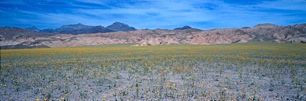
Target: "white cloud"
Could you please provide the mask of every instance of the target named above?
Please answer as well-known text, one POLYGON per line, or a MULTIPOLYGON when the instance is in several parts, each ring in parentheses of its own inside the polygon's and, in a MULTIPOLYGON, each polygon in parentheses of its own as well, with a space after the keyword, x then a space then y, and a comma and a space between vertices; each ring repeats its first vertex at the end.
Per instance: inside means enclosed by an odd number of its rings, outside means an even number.
MULTIPOLYGON (((152 27, 151 23, 161 22, 153 26, 156 28, 159 26, 164 26, 183 23, 184 24, 191 22, 200 22, 207 21, 211 19, 213 19, 213 17, 210 13, 212 12, 211 11, 194 7, 194 4, 200 2, 180 1, 175 1, 177 2, 161 0, 159 1, 149 1, 132 4, 128 5, 126 4, 121 7, 118 7, 110 9, 78 9, 77 12, 94 16, 113 15, 121 15, 126 16, 122 19, 126 21, 139 20, 143 20, 143 22, 150 24, 152 27)), ((147 26, 136 26, 143 28, 147 26)), ((138 21, 133 21, 136 22, 140 22, 138 21)))
POLYGON ((275 1, 267 2, 260 4, 256 5, 259 7, 261 7, 275 9, 291 10, 301 10, 306 11, 306 1, 302 0, 279 0, 275 1))
POLYGON ((178 26, 189 25, 193 27, 203 28, 204 29, 218 27, 234 27, 253 26, 259 23, 271 23, 284 25, 299 21, 300 22, 306 20, 298 16, 287 16, 291 14, 300 14, 304 12, 289 12, 292 10, 305 11, 306 2, 298 0, 289 0, 266 1, 260 4, 248 5, 235 4, 235 5, 226 3, 221 0, 179 0, 142 0, 122 1, 118 0, 113 1, 105 0, 76 0, 79 2, 84 2, 85 4, 75 3, 77 2, 65 2, 67 6, 68 12, 43 12, 28 11, 21 9, 15 10, 13 14, 9 12, 0 12, 2 14, 6 14, 17 15, 12 18, 22 23, 37 23, 42 26, 48 24, 53 26, 57 25, 59 26, 64 24, 81 23, 91 25, 101 25, 105 26, 117 21, 125 23, 140 29, 145 28, 169 28, 171 29, 178 26), (96 4, 97 7, 91 7, 85 3, 96 4), (102 5, 100 9, 98 5, 102 5))

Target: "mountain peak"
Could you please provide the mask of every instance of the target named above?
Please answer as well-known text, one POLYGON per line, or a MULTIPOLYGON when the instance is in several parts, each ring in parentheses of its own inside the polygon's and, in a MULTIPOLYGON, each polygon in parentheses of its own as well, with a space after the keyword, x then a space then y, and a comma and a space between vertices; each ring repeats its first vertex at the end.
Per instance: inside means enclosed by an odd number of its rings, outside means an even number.
POLYGON ((183 28, 188 29, 193 28, 191 27, 186 25, 184 26, 183 27, 183 28))
POLYGON ((185 25, 185 26, 173 29, 175 30, 179 30, 192 29, 192 27, 185 25))
POLYGON ((253 27, 255 28, 270 28, 279 27, 277 25, 269 23, 265 23, 261 24, 258 24, 253 27))
POLYGON ((115 22, 112 24, 117 24, 128 25, 120 22, 119 22, 115 22))
POLYGON ((128 31, 137 30, 133 27, 130 27, 129 25, 119 22, 114 22, 113 24, 106 27, 108 29, 115 31, 128 31))

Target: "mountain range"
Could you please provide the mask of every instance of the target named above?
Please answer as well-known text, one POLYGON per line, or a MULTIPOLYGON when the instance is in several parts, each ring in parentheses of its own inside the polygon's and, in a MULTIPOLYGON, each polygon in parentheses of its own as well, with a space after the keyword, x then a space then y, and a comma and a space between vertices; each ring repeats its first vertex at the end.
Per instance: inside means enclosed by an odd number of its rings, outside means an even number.
POLYGON ((109 32, 124 31, 128 31, 137 30, 133 27, 131 27, 128 25, 123 23, 117 22, 113 23, 113 24, 106 27, 100 26, 102 25, 97 26, 93 26, 85 25, 80 23, 76 24, 64 25, 58 28, 54 29, 44 29, 40 30, 34 26, 25 29, 30 30, 38 32, 54 33, 63 34, 77 34, 94 33, 104 33, 109 32))
POLYGON ((176 44, 201 44, 205 45, 214 44, 220 44, 243 43, 251 41, 271 41, 283 43, 306 43, 306 24, 300 24, 284 26, 280 26, 272 24, 258 24, 253 27, 213 29, 209 30, 204 30, 193 28, 189 26, 185 26, 171 30, 167 29, 155 29, 151 30, 147 29, 138 30, 126 24, 118 22, 116 22, 106 27, 100 26, 91 26, 80 24, 64 25, 58 28, 54 29, 46 29, 40 30, 35 27, 26 28, 8 27, 4 27, 0 28, 0 45, 1 49, 14 48, 23 48, 46 47, 68 47, 75 46, 92 45, 115 44, 133 44, 137 46, 159 45, 176 44))

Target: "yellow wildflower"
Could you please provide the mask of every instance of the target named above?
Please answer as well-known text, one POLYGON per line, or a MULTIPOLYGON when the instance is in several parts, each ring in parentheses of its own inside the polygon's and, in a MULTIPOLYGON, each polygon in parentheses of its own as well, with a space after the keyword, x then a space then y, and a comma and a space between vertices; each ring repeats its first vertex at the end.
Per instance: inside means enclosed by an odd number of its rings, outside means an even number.
POLYGON ((154 93, 155 94, 157 94, 158 93, 157 89, 154 93))
POLYGON ((224 87, 223 89, 224 91, 228 90, 228 88, 224 87))

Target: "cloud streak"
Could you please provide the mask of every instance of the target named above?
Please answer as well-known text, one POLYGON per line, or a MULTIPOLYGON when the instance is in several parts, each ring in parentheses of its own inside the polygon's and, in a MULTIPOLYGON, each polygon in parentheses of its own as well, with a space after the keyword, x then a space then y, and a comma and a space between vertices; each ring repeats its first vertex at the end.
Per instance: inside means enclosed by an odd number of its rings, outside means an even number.
POLYGON ((91 25, 101 25, 105 26, 117 21, 126 23, 139 29, 150 28, 150 29, 159 28, 167 28, 171 29, 185 25, 189 25, 196 28, 207 29, 216 28, 253 26, 260 23, 270 23, 282 25, 287 25, 306 22, 305 15, 306 17, 306 2, 302 0, 250 0, 247 2, 240 1, 218 0, 213 1, 207 0, 178 0, 128 0, 124 1, 120 0, 88 0, 60 1, 50 0, 35 2, 25 0, 23 1, 4 1, 0 1, 0 13, 3 20, 1 22, 1 26, 12 26, 23 27, 36 26, 40 28, 54 28, 64 24, 81 23, 91 25))

